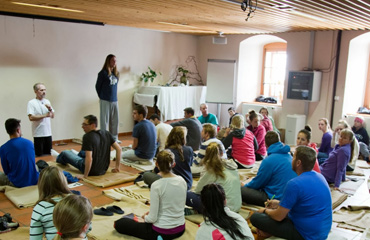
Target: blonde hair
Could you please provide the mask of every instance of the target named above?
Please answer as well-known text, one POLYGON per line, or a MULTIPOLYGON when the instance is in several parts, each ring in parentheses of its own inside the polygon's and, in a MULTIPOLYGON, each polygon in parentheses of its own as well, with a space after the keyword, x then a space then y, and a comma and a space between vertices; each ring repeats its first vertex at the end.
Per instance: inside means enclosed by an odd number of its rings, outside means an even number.
POLYGON ((169 173, 172 169, 175 157, 173 153, 170 150, 166 149, 158 153, 157 158, 157 164, 160 171, 165 173, 169 173))
POLYGON ((91 222, 93 216, 93 212, 92 208, 91 203, 88 199, 83 196, 75 195, 69 195, 56 204, 53 213, 53 221, 54 225, 58 231, 57 236, 53 239, 67 239, 80 237, 84 227, 91 222))
POLYGON ((232 119, 231 124, 233 127, 238 128, 244 128, 244 117, 241 115, 235 115, 232 119))
POLYGON ((319 121, 323 121, 327 127, 327 130, 331 130, 330 123, 329 125, 329 120, 326 118, 322 118, 320 119, 319 120, 319 121))
POLYGON ((220 177, 225 180, 225 175, 223 171, 224 167, 222 162, 221 157, 223 154, 223 150, 221 146, 216 142, 212 142, 207 146, 205 156, 202 162, 205 167, 206 171, 210 172, 216 175, 216 178, 220 177))
POLYGON ((340 135, 343 134, 351 140, 351 150, 350 163, 352 163, 353 156, 354 154, 355 140, 355 136, 353 132, 351 131, 353 130, 348 129, 344 129, 340 131, 340 135))
POLYGON ((43 201, 50 202, 48 203, 56 204, 56 203, 52 198, 59 196, 63 197, 69 194, 71 194, 71 192, 68 187, 68 184, 66 178, 62 172, 63 171, 59 170, 56 166, 49 166, 47 167, 41 171, 38 182, 38 186, 39 196, 38 202, 43 201))
POLYGON ((205 123, 204 125, 203 123, 203 129, 206 134, 207 132, 210 138, 214 138, 216 135, 216 128, 213 124, 209 123, 205 123))

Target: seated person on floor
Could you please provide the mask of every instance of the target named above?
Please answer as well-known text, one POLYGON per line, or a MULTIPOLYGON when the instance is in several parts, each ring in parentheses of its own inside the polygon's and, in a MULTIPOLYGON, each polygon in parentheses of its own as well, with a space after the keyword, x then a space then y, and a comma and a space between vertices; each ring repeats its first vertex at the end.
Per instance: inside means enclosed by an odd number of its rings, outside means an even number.
POLYGON ((347 129, 343 129, 340 133, 340 137, 338 141, 339 143, 335 146, 334 150, 330 153, 329 157, 324 163, 320 165, 321 174, 324 176, 328 183, 334 183, 335 189, 338 189, 342 181, 345 181, 346 177, 346 167, 350 160, 353 153, 354 145, 354 140, 353 142, 354 135, 352 131, 347 129))
MULTIPOLYGON (((358 158, 360 152, 363 157, 368 159, 369 155, 369 151, 367 146, 366 145, 362 143, 362 147, 360 147, 359 143, 356 137, 354 139, 354 146, 352 158, 351 158, 346 170, 349 171, 353 171, 355 168, 356 161, 358 158)), ((340 133, 343 129, 347 129, 351 130, 351 128, 347 121, 342 119, 338 121, 338 124, 333 133, 333 137, 331 143, 331 147, 334 148, 336 144, 340 143, 339 142, 340 133)))
POLYGON ((91 203, 88 199, 83 196, 75 195, 69 195, 56 204, 53 213, 53 221, 54 225, 57 230, 57 236, 53 239, 57 240, 64 239, 62 240, 71 239, 87 239, 86 234, 91 228, 91 223, 93 216, 93 211, 91 203))
POLYGON ((268 112, 267 108, 263 108, 265 107, 261 108, 259 112, 262 116, 262 118, 260 122, 260 123, 266 130, 266 132, 274 130, 272 124, 272 123, 269 117, 268 116, 268 112))
POLYGON ((198 117, 198 121, 199 120, 201 124, 210 123, 217 126, 218 125, 218 121, 216 116, 214 114, 210 113, 208 113, 208 105, 206 103, 202 103, 200 106, 200 110, 202 114, 202 115, 198 117))
POLYGON ((114 173, 119 172, 120 166, 121 147, 117 143, 112 134, 105 130, 96 130, 98 123, 96 116, 92 115, 86 115, 82 124, 82 127, 85 133, 83 137, 81 150, 78 155, 69 150, 62 151, 57 157, 56 162, 65 165, 70 164, 78 169, 78 170, 85 175, 77 175, 76 177, 80 179, 90 176, 97 176, 105 174, 110 164, 110 160, 111 146, 116 150, 116 161, 115 168, 111 170, 114 173))
POLYGON ((36 167, 34 147, 33 143, 29 140, 21 137, 22 133, 20 123, 22 121, 12 118, 6 120, 5 125, 6 130, 9 135, 10 139, 6 143, 1 146, 0 151, 0 155, 2 168, 4 172, 0 172, 0 186, 8 185, 18 187, 25 187, 38 184, 39 173, 36 167))
POLYGON ((361 116, 359 116, 355 118, 354 122, 354 126, 352 128, 352 132, 353 130, 356 140, 357 143, 358 141, 360 152, 361 154, 366 161, 369 162, 369 137, 367 132, 364 126, 365 126, 364 118, 361 116))
POLYGON ((187 129, 186 141, 186 145, 192 147, 193 151, 198 151, 201 143, 201 136, 202 126, 198 119, 194 116, 194 109, 189 107, 184 109, 184 119, 180 121, 169 124, 173 127, 178 126, 185 126, 187 129))
MULTIPOLYGON (((173 173, 182 177, 186 181, 187 185, 187 190, 191 189, 193 181, 191 170, 191 166, 193 162, 193 151, 191 147, 185 145, 185 131, 186 131, 185 127, 174 127, 168 136, 165 148, 169 150, 174 154, 175 158, 175 162, 172 168, 173 173)), ((143 180, 147 185, 151 186, 153 182, 161 178, 161 176, 157 174, 159 171, 157 167, 156 167, 153 172, 145 172, 143 176, 143 180)))
POLYGON ((225 204, 226 199, 225 192, 221 185, 215 183, 211 183, 203 187, 201 194, 201 199, 203 207, 203 216, 205 222, 201 223, 196 235, 196 240, 230 239, 236 239, 255 240, 246 220, 243 217, 236 213, 231 211, 225 204))
POLYGON ((157 151, 159 152, 165 149, 165 146, 167 138, 173 127, 169 124, 163 123, 160 118, 161 117, 156 114, 152 114, 149 119, 155 126, 157 133, 157 141, 158 147, 157 151))
POLYGON ((228 112, 230 116, 229 123, 229 127, 231 123, 234 116, 240 115, 240 114, 236 112, 234 107, 230 107, 228 110, 228 112))
POLYGON ((160 235, 164 239, 173 239, 182 236, 185 231, 185 222, 184 211, 187 185, 183 178, 172 173, 171 169, 174 164, 174 154, 168 150, 164 150, 158 153, 157 158, 156 165, 160 171, 162 178, 156 181, 151 185, 150 196, 150 211, 145 214, 136 221, 133 219, 123 217, 114 222, 114 227, 117 232, 142 239, 156 239, 160 235))
POLYGON ((268 109, 264 107, 262 107, 259 112, 263 117, 265 120, 266 116, 270 121, 272 125, 272 126, 273 129, 271 130, 275 131, 280 134, 280 133, 275 124, 273 117, 269 115, 268 109))
POLYGON ((237 164, 239 168, 250 168, 254 166, 255 160, 255 152, 258 148, 258 144, 256 139, 252 132, 244 127, 244 117, 241 115, 237 115, 232 118, 231 128, 227 128, 221 140, 226 150, 231 146, 231 147, 227 152, 228 158, 232 158, 237 164))
POLYGON ((250 220, 253 226, 257 228, 258 235, 265 237, 272 235, 281 238, 288 239, 301 240, 305 239, 318 240, 327 239, 329 233, 332 225, 332 203, 330 189, 324 177, 320 174, 312 170, 316 160, 316 152, 312 148, 304 146, 298 146, 293 157, 292 166, 293 170, 297 173, 298 177, 291 179, 286 185, 281 201, 275 200, 269 200, 265 203, 267 207, 259 210, 251 216, 250 220))
POLYGON ((38 184, 39 197, 38 202, 33 209, 30 226, 30 240, 42 240, 45 232, 46 239, 52 239, 57 235, 57 231, 53 223, 53 211, 56 204, 65 197, 72 193, 71 192, 68 187, 68 182, 67 184, 66 178, 61 170, 54 166, 49 166, 41 171, 39 179, 38 184))
POLYGON ((241 187, 242 200, 244 203, 257 205, 262 207, 268 199, 275 198, 278 200, 282 199, 284 189, 288 181, 296 177, 296 173, 292 169, 292 157, 290 153, 290 147, 280 142, 280 138, 278 133, 274 131, 268 131, 265 137, 265 141, 268 148, 268 156, 262 161, 256 177, 255 177, 248 183, 241 187))
POLYGON ((330 153, 333 149, 331 146, 331 141, 333 136, 328 119, 324 118, 321 118, 318 123, 319 129, 320 130, 323 132, 322 140, 319 148, 319 152, 317 157, 320 165, 321 164, 328 158, 328 157, 330 153))
MULTIPOLYGON (((300 130, 297 136, 296 145, 299 146, 307 146, 313 148, 318 154, 318 150, 316 146, 316 143, 310 142, 311 136, 311 129, 309 125, 307 125, 306 124, 305 129, 300 130)), ((320 173, 320 170, 318 161, 316 161, 314 166, 313 170, 319 173, 320 173)))
POLYGON ((253 109, 246 115, 247 123, 250 125, 246 128, 249 130, 253 133, 256 138, 258 145, 258 149, 255 153, 256 157, 256 161, 260 161, 264 159, 266 155, 266 150, 265 139, 266 131, 264 127, 260 124, 261 115, 256 113, 253 109))
MULTIPOLYGON (((188 191, 186 198, 186 205, 193 208, 197 212, 202 212, 202 205, 201 201, 200 194, 204 186, 211 183, 218 183, 224 188, 226 196, 226 203, 227 207, 229 207, 231 211, 238 212, 241 207, 241 198, 240 183, 239 174, 237 170, 237 166, 233 160, 223 159, 222 157, 224 153, 223 147, 222 143, 213 142, 207 147, 205 156, 203 160, 203 164, 205 171, 201 177, 194 191, 195 192, 188 191)), ((189 209, 185 209, 185 214, 190 215, 194 213, 194 211, 189 209)))
POLYGON ((151 165, 153 162, 153 158, 156 152, 156 147, 157 133, 155 127, 153 123, 146 119, 147 111, 147 107, 140 105, 136 105, 133 109, 133 120, 139 122, 134 126, 132 135, 133 139, 132 149, 127 151, 123 152, 122 159, 137 162, 141 164, 151 165))
POLYGON ((221 141, 216 138, 216 126, 209 123, 207 123, 203 125, 201 135, 203 141, 194 162, 197 166, 198 164, 202 165, 202 160, 204 159, 206 151, 207 148, 210 143, 215 142, 221 145, 223 153, 222 158, 227 159, 226 151, 225 150, 224 146, 221 141))

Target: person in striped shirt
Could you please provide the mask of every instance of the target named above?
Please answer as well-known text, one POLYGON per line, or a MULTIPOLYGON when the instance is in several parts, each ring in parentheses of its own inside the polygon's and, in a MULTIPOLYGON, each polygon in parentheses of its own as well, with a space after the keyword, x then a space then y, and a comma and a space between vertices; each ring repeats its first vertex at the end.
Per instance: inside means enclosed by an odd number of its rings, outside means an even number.
POLYGON ((39 199, 36 205, 33 210, 31 218, 30 229, 30 240, 42 240, 45 232, 46 239, 50 240, 54 238, 57 233, 57 231, 53 223, 53 212, 55 204, 71 193, 68 187, 67 181, 62 171, 54 166, 49 166, 41 171, 38 183, 39 199))

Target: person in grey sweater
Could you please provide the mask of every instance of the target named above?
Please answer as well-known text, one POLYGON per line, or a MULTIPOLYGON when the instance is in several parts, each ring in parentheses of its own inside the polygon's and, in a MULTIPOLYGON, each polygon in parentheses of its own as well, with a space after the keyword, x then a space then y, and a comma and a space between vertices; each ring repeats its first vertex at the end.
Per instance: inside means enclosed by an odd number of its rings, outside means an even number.
POLYGON ((185 126, 187 129, 186 141, 186 145, 189 146, 195 151, 199 150, 201 142, 201 136, 202 126, 198 119, 194 116, 194 109, 190 107, 184 109, 184 117, 186 118, 180 121, 171 123, 172 128, 173 127, 178 126, 185 126))

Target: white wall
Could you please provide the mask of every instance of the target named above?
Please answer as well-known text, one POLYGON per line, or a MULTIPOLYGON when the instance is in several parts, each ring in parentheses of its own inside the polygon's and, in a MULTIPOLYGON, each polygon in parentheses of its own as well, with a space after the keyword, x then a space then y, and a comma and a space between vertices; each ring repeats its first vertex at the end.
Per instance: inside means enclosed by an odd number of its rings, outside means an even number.
MULTIPOLYGON (((291 114, 304 114, 306 105, 307 104, 308 110, 307 123, 311 125, 313 129, 313 141, 317 142, 321 142, 322 133, 318 130, 317 125, 318 119, 325 117, 330 118, 332 107, 334 76, 334 62, 332 60, 336 54, 336 38, 339 31, 320 31, 315 32, 312 68, 316 70, 323 70, 320 101, 313 103, 306 103, 302 101, 286 99, 286 92, 285 90, 282 106, 282 112, 277 120, 279 128, 286 128, 286 115, 291 114)), ((228 45, 213 45, 211 36, 201 37, 199 41, 199 48, 200 68, 205 71, 207 59, 232 59, 241 60, 239 51, 242 42, 247 39, 254 37, 256 35, 228 35, 228 45)), ((310 44, 310 40, 311 36, 310 32, 297 32, 295 33, 286 33, 270 34, 273 36, 279 37, 287 42, 287 71, 303 70, 309 66, 310 44)), ((342 35, 341 54, 339 61, 338 87, 336 95, 340 96, 340 100, 335 102, 334 113, 334 122, 337 122, 343 114, 342 111, 345 79, 349 45, 350 40, 359 35, 368 31, 344 31, 342 35)), ((249 83, 247 78, 241 69, 242 62, 240 62, 238 68, 237 99, 236 106, 238 111, 241 111, 240 106, 242 99, 254 99, 259 93, 259 87, 255 87, 255 83, 249 83), (243 82, 248 84, 243 86, 243 82)), ((259 50, 251 50, 249 54, 254 54, 259 50)), ((285 89, 287 89, 287 80, 285 83, 285 89)), ((206 80, 206 71, 203 74, 206 80)), ((256 62, 260 61, 257 56, 256 62)), ((221 111, 226 111, 223 107, 221 111)))
MULTIPOLYGON (((0 77, 2 86, 0 90, 0 122, 2 126, 6 119, 12 117, 21 119, 24 138, 32 139, 31 126, 27 116, 26 107, 29 100, 35 97, 32 87, 35 82, 44 82, 47 89, 47 97, 51 102, 56 112, 55 117, 52 121, 53 140, 80 138, 83 134, 81 127, 83 116, 90 114, 99 115, 99 104, 97 95, 94 88, 98 72, 102 67, 106 56, 111 53, 117 55, 117 65, 121 75, 120 81, 118 85, 118 95, 120 115, 120 125, 119 132, 132 132, 133 123, 131 115, 133 94, 139 85, 139 76, 149 66, 164 74, 154 81, 155 86, 159 83, 163 84, 168 81, 175 65, 184 64, 189 55, 197 56, 197 37, 188 35, 168 33, 114 26, 101 26, 28 19, 4 16, 0 16, 0 77)), ((0 126, 0 143, 4 143, 8 138, 4 128, 0 126)))

